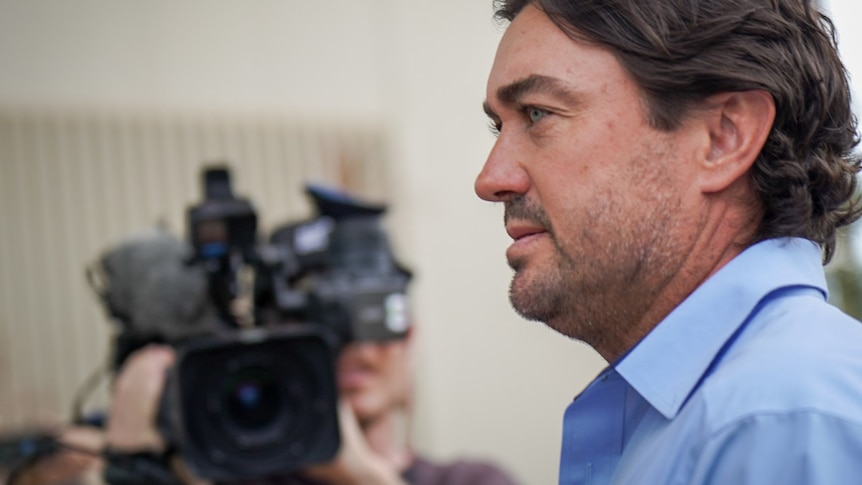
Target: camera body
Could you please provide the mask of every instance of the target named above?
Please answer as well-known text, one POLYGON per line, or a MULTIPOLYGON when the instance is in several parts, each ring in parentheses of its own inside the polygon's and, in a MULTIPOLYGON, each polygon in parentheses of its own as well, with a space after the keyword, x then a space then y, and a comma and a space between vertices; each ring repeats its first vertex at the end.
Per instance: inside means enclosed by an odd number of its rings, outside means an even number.
POLYGON ((177 449, 195 474, 206 479, 225 481, 287 474, 310 464, 329 461, 339 449, 335 360, 342 345, 356 341, 383 341, 405 337, 409 324, 406 290, 412 274, 396 262, 380 221, 385 207, 367 204, 325 187, 305 186, 318 211, 314 217, 277 228, 266 243, 258 242, 256 213, 250 202, 233 196, 227 168, 204 169, 204 200, 187 211, 189 243, 156 253, 169 257, 148 256, 138 265, 151 272, 155 262, 171 261, 170 270, 178 289, 144 292, 143 282, 160 280, 137 271, 118 271, 130 257, 110 253, 102 259, 107 284, 101 294, 112 316, 122 324, 115 340, 113 364, 117 370, 131 351, 153 341, 174 345, 178 357, 169 374, 159 411, 159 426, 167 441, 177 449), (155 317, 130 310, 127 301, 144 301, 140 308, 175 308, 170 328, 153 330, 155 317), (118 274, 127 274, 131 284, 114 284, 118 274), (133 298, 120 288, 143 293, 133 298), (172 331, 185 325, 189 332, 172 331))

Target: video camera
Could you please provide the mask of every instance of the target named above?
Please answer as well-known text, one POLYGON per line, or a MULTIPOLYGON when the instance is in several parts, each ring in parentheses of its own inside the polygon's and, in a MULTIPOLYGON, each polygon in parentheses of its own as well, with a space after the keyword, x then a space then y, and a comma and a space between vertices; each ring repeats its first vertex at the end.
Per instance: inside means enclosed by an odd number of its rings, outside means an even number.
POLYGON ((305 186, 318 212, 313 218, 281 226, 262 244, 258 241, 256 212, 248 200, 234 197, 228 168, 214 167, 203 171, 204 200, 187 211, 189 245, 162 232, 124 244, 101 257, 98 277, 91 273, 91 279, 112 317, 121 324, 113 345, 113 366, 116 371, 132 351, 154 341, 174 345, 178 357, 167 379, 160 406, 159 426, 167 441, 176 448, 196 475, 208 479, 222 481, 286 474, 311 464, 330 460, 340 447, 337 411, 338 393, 333 363, 342 345, 356 341, 381 341, 405 337, 409 324, 405 294, 412 274, 396 262, 380 220, 386 207, 369 204, 323 186, 305 186))

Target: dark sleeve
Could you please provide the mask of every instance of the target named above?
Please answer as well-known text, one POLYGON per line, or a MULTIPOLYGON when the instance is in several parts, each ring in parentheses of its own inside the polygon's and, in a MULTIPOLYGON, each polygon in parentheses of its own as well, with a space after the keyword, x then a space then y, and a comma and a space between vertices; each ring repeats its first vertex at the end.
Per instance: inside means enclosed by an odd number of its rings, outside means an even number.
POLYGON ((323 483, 304 478, 298 475, 292 474, 293 475, 264 477, 217 483, 216 485, 327 485, 323 483))
POLYGON ((445 464, 437 464, 418 457, 405 477, 411 485, 517 485, 516 481, 499 467, 488 462, 461 460, 445 464))

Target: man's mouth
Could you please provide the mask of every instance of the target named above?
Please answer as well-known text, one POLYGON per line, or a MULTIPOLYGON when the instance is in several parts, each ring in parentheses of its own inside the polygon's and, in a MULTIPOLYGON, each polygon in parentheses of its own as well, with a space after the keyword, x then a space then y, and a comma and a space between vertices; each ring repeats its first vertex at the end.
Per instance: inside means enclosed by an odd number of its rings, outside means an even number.
POLYGON ((514 241, 509 247, 506 252, 507 259, 511 265, 518 261, 524 262, 524 258, 531 252, 533 246, 543 240, 548 233, 547 229, 534 223, 528 223, 513 221, 507 221, 506 230, 508 234, 514 241))
POLYGON ((545 228, 537 225, 528 223, 511 222, 506 224, 506 231, 511 238, 516 242, 518 242, 523 239, 548 232, 545 228))

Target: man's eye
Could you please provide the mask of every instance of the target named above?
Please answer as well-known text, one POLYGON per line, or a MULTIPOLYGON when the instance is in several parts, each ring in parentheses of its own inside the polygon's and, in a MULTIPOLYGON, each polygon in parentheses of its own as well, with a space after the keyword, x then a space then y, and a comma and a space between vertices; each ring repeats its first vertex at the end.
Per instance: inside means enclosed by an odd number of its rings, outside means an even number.
POLYGON ((498 121, 494 120, 489 120, 488 127, 489 131, 495 136, 499 136, 502 127, 502 123, 498 121))
POLYGON ((531 122, 531 123, 535 123, 539 121, 549 113, 547 111, 540 108, 534 107, 526 107, 526 113, 531 122))

